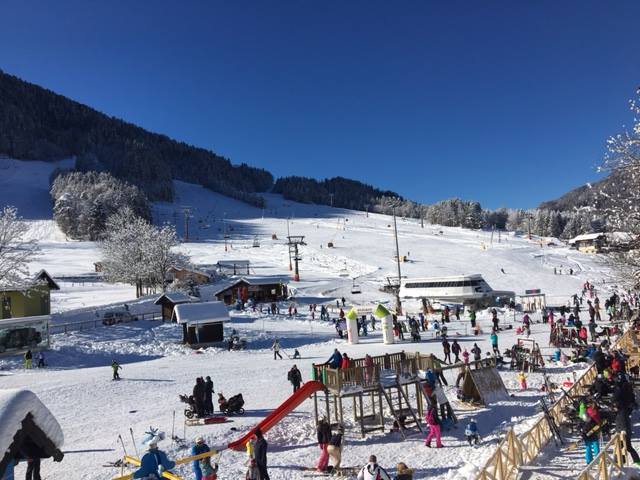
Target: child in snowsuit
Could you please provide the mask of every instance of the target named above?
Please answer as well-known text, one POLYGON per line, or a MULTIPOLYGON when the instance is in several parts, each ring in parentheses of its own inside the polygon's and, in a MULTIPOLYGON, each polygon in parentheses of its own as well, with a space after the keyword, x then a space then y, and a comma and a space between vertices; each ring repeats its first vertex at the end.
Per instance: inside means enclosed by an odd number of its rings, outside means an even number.
POLYGON ((250 464, 248 467, 245 477, 245 480, 258 480, 260 479, 259 475, 259 471, 256 464, 256 460, 255 459, 251 459, 250 464))
POLYGON ((522 390, 526 390, 527 388, 526 376, 525 375, 523 371, 521 371, 517 373, 517 379, 519 383, 521 391, 522 390))
POLYGON ((477 425, 474 419, 471 419, 469 423, 465 429, 465 436, 470 446, 474 443, 478 446, 480 439, 477 425))
POLYGON ((153 431, 148 434, 150 438, 146 441, 149 449, 147 453, 142 457, 141 461, 140 468, 134 472, 133 477, 135 479, 161 479, 161 471, 170 470, 175 467, 175 462, 168 459, 167 455, 162 451, 158 449, 158 442, 164 438, 164 434, 157 434, 153 431))
POLYGON ((111 366, 113 370, 113 380, 119 380, 120 378, 118 371, 123 368, 114 360, 113 360, 111 366))
POLYGON ((436 448, 442 448, 441 437, 441 433, 440 422, 438 418, 435 406, 430 406, 426 416, 425 417, 426 422, 429 426, 429 433, 425 439, 425 444, 427 447, 431 447, 431 440, 435 437, 436 443, 436 448))

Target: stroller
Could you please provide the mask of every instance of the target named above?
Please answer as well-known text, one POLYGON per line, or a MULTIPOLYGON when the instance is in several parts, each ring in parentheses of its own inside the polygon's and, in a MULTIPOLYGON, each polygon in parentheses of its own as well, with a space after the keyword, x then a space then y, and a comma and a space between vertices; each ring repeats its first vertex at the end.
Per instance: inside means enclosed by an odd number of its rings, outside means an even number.
POLYGON ((188 405, 184 412, 185 417, 190 419, 197 416, 197 412, 195 403, 193 395, 179 395, 180 401, 188 405))
POLYGON ((233 414, 239 414, 241 415, 245 413, 243 406, 244 402, 242 394, 238 394, 229 398, 228 400, 224 397, 222 393, 218 393, 218 403, 220 411, 221 411, 228 415, 233 414))

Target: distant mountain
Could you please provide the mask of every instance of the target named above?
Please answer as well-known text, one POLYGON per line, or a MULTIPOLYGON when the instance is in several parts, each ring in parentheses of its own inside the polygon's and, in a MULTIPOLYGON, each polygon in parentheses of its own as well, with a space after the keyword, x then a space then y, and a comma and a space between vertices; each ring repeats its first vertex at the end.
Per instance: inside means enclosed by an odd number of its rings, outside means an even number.
POLYGON ((263 198, 255 193, 268 191, 273 186, 273 176, 266 170, 251 167, 245 164, 233 165, 229 160, 210 151, 173 140, 164 135, 149 132, 137 126, 107 115, 58 94, 0 71, 0 153, 14 159, 52 161, 76 156, 76 168, 85 171, 107 171, 142 188, 151 200, 173 200, 173 179, 199 184, 219 193, 258 205, 262 204, 263 198))

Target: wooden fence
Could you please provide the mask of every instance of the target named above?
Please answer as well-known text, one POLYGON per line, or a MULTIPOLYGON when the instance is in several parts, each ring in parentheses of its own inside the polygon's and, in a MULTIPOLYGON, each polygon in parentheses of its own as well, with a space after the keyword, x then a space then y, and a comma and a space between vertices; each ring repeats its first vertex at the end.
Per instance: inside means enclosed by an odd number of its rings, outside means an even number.
MULTIPOLYGON (((72 331, 81 331, 103 326, 103 318, 101 317, 82 321, 62 323, 49 324, 49 334, 64 333, 72 331)), ((138 320, 162 320, 162 314, 159 312, 151 312, 153 313, 133 314, 138 320)))
POLYGON ((622 431, 614 434, 609 441, 589 465, 578 475, 577 480, 608 480, 623 474, 623 470, 627 462, 627 453, 626 448, 625 433, 622 431))

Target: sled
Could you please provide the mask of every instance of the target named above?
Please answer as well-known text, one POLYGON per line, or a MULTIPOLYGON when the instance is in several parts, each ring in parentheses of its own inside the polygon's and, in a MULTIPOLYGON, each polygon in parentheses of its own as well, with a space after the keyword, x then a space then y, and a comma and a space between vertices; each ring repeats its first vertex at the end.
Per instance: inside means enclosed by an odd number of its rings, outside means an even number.
POLYGON ((219 424, 233 421, 224 416, 218 415, 210 417, 202 418, 185 418, 185 424, 189 426, 197 426, 219 424))

